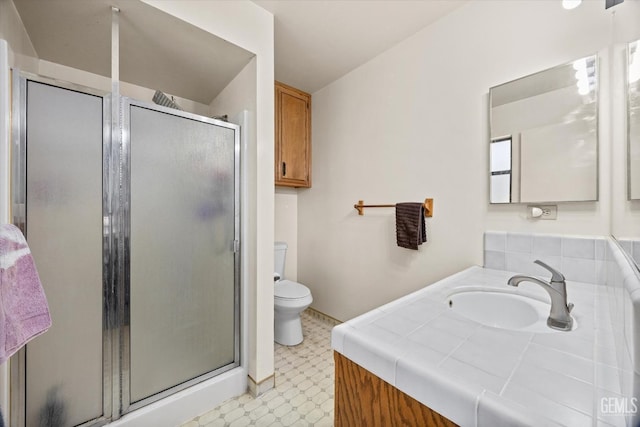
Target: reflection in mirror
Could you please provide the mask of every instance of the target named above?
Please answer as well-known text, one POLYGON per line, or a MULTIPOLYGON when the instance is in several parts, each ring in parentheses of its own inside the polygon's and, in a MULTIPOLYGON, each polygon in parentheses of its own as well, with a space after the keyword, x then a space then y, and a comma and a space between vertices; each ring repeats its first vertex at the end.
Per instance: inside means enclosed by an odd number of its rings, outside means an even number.
POLYGON ((491 134, 490 157, 491 203, 515 203, 581 201, 593 201, 598 199, 597 132, 597 59, 595 55, 587 57, 497 86, 490 89, 490 130, 491 134))
POLYGON ((493 203, 511 203, 511 159, 512 137, 505 138, 492 140, 490 146, 491 194, 493 203))
POLYGON ((628 156, 628 197, 631 201, 640 199, 640 40, 629 44, 628 49, 628 156))

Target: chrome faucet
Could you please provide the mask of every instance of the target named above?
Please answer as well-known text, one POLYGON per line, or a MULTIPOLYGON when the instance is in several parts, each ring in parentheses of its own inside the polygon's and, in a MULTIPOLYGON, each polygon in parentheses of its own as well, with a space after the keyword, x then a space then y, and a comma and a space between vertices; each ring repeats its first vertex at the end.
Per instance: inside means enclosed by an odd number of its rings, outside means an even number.
POLYGON ((522 275, 515 275, 508 280, 508 285, 516 287, 523 281, 529 281, 540 285, 548 292, 551 298, 551 307, 550 314, 547 320, 547 325, 552 328, 565 331, 571 331, 573 323, 570 313, 573 308, 573 304, 567 304, 567 298, 565 278, 561 273, 539 260, 533 261, 552 273, 551 281, 548 283, 534 277, 522 275))

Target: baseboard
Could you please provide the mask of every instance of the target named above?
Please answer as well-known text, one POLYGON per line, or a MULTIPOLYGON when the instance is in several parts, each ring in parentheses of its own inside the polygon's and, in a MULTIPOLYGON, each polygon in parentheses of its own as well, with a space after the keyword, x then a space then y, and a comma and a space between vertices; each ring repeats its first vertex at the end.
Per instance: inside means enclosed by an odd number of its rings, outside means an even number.
POLYGON ((343 323, 343 322, 330 316, 315 309, 311 307, 309 307, 304 311, 308 314, 313 317, 331 324, 334 326, 343 323))
POLYGON ((248 386, 249 392, 254 398, 259 396, 272 389, 275 387, 275 374, 272 375, 258 383, 250 376, 248 376, 248 386))

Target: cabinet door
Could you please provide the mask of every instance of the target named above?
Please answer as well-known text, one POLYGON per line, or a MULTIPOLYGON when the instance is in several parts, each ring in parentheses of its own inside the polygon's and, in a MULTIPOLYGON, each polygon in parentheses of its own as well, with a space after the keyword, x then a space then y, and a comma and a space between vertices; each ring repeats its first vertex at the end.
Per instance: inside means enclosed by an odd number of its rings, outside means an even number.
POLYGON ((311 99, 310 95, 278 83, 276 83, 276 154, 275 177, 276 185, 299 187, 311 187, 311 172, 310 109, 311 99))

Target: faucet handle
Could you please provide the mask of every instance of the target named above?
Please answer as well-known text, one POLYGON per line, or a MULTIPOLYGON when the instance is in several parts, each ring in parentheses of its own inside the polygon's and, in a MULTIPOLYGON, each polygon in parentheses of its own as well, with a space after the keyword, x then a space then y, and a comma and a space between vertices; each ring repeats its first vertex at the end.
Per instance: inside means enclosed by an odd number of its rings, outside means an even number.
POLYGON ((540 260, 535 260, 534 263, 538 264, 552 273, 552 276, 551 281, 554 282, 561 282, 565 281, 565 278, 562 273, 561 273, 552 267, 548 265, 540 260))

